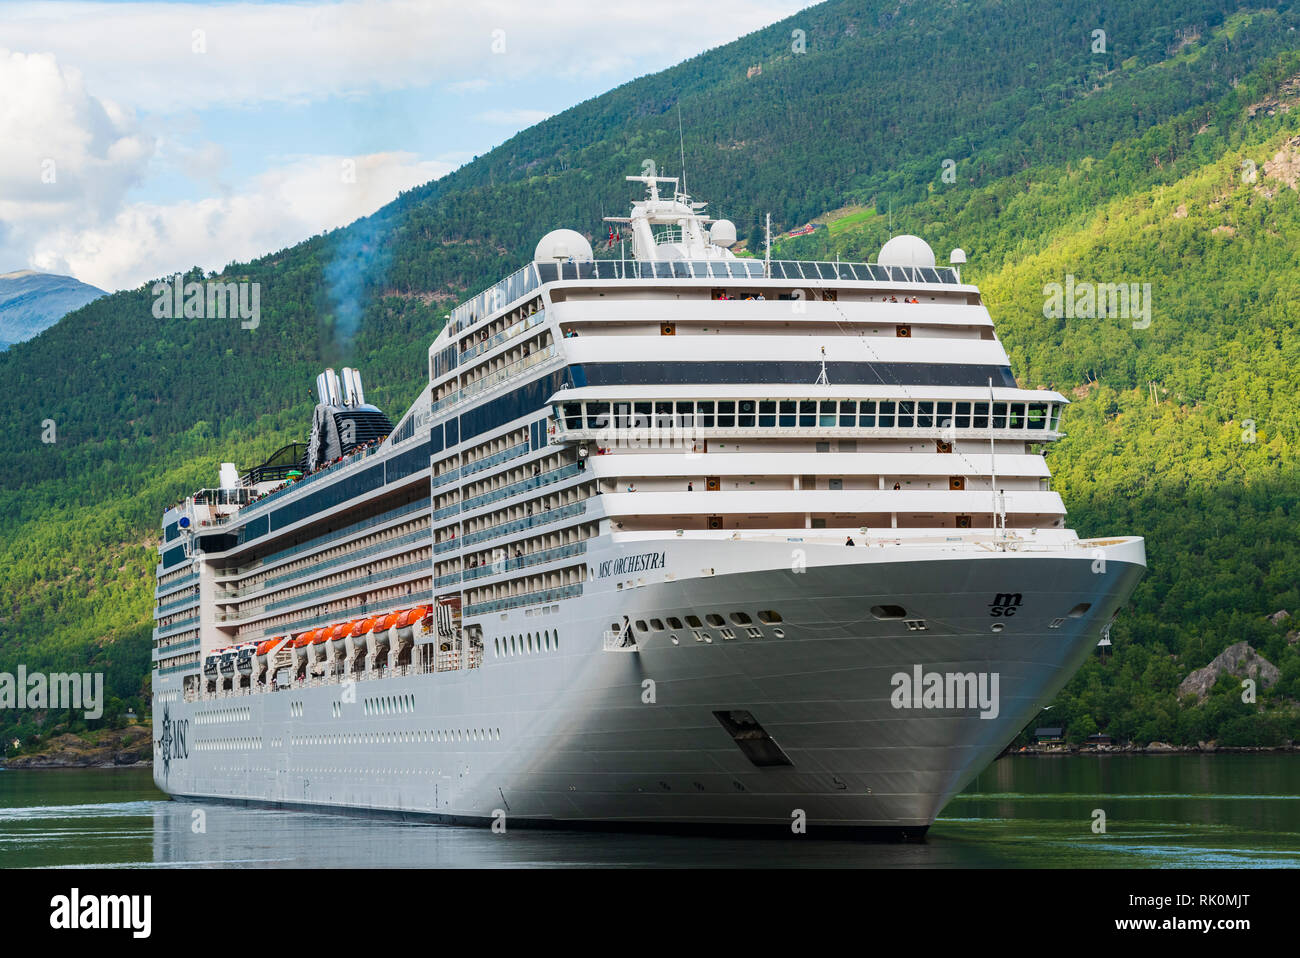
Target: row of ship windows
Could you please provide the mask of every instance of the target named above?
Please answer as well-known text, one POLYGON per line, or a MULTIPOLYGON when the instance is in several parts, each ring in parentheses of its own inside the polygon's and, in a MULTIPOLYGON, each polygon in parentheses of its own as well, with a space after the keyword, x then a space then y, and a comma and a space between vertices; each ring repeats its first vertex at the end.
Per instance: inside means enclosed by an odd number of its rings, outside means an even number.
MULTIPOLYGON (((368 716, 410 713, 415 711, 414 695, 405 694, 398 696, 390 696, 375 698, 370 698, 363 700, 363 713, 368 716)), ((341 717, 342 709, 340 703, 334 703, 337 707, 335 717, 341 717)))
MULTIPOLYGON (((736 401, 615 402, 591 401, 560 404, 559 415, 569 430, 582 430, 584 415, 587 429, 633 429, 686 430, 700 428, 944 428, 990 428, 990 403, 973 401, 815 400, 740 400, 736 401)), ((1018 403, 994 402, 991 428, 1045 430, 1059 427, 1060 405, 1055 403, 1018 403)))
POLYGON ((504 657, 554 651, 559 650, 559 638, 558 631, 545 630, 541 632, 499 637, 494 640, 494 657, 504 657))
POLYGON ((201 711, 195 714, 195 724, 200 725, 252 720, 251 708, 238 708, 236 709, 224 709, 213 711, 201 711))
MULTIPOLYGON (((497 728, 447 729, 317 736, 290 736, 291 745, 300 747, 381 744, 448 744, 493 742, 501 740, 501 730, 497 728)), ((196 744, 197 750, 202 752, 221 751, 253 751, 262 749, 267 745, 261 739, 253 737, 240 737, 206 740, 199 740, 196 744)), ((281 737, 268 740, 271 748, 281 747, 284 741, 281 737)))
MULTIPOLYGON (((683 630, 683 620, 676 617, 668 616, 664 619, 654 618, 647 620, 638 620, 634 623, 636 631, 644 634, 665 631, 665 620, 668 630, 683 630)), ((726 622, 720 613, 707 613, 702 621, 700 617, 688 614, 684 617, 687 626, 693 629, 703 628, 705 624, 716 628, 725 626, 726 622)), ((774 610, 762 610, 756 613, 759 621, 764 624, 773 625, 783 621, 782 615, 774 610)), ((730 621, 737 626, 751 626, 754 620, 749 614, 742 611, 737 611, 729 614, 730 621)), ((619 624, 612 624, 610 630, 621 631, 619 624)))
POLYGON ((487 742, 502 740, 500 728, 470 729, 415 730, 398 732, 381 732, 311 736, 292 736, 290 740, 294 746, 329 746, 383 744, 421 744, 487 742))

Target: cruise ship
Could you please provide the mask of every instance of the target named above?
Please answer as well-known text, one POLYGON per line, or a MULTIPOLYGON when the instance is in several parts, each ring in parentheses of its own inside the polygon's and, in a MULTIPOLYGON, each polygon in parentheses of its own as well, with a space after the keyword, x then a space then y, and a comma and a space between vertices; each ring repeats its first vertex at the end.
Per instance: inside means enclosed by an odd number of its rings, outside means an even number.
POLYGON ((540 238, 533 262, 453 310, 428 351, 428 385, 396 422, 366 400, 358 370, 322 371, 306 439, 245 470, 222 463, 216 483, 165 511, 157 577, 152 683, 156 784, 174 797, 368 813, 454 824, 759 831, 896 838, 920 838, 949 800, 1026 728, 1105 637, 1146 567, 1141 537, 1082 539, 1068 527, 1043 454, 1062 434, 1063 394, 1018 386, 978 288, 961 280, 961 249, 942 267, 920 237, 891 237, 871 264, 738 258, 734 223, 711 217, 669 177, 631 176, 645 194, 612 223, 600 258, 582 233, 560 228, 540 238))

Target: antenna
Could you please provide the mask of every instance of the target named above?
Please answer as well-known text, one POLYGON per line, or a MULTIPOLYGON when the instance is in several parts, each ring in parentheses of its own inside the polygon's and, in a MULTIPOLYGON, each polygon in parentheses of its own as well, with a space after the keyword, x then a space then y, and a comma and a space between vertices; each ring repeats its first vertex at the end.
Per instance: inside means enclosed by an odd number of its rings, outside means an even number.
POLYGON ((685 159, 684 154, 684 136, 681 111, 680 106, 680 101, 677 102, 677 111, 679 123, 679 139, 681 162, 682 187, 681 192, 684 194, 689 195, 687 187, 685 159))
POLYGON ((825 354, 826 355, 825 347, 821 346, 821 366, 819 375, 814 385, 829 385, 828 375, 827 377, 825 354))
POLYGON ((997 541, 997 515, 996 460, 993 423, 994 407, 994 394, 992 377, 988 381, 990 395, 990 403, 988 413, 991 465, 991 521, 994 541, 997 541))
POLYGON ((764 270, 766 278, 770 278, 771 230, 771 218, 769 211, 766 215, 764 270))

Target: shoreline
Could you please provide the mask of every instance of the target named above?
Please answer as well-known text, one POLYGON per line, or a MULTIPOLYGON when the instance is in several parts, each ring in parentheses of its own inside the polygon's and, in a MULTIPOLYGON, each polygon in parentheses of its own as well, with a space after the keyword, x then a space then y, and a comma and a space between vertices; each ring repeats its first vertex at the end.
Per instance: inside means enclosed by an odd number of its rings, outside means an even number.
POLYGON ((1017 749, 1009 748, 1000 753, 997 758, 1021 756, 1048 757, 1058 756, 1121 755, 1156 755, 1199 754, 1203 755, 1300 752, 1300 744, 1293 744, 1274 746, 1218 746, 1213 743, 1202 743, 1192 746, 1175 746, 1164 743, 1152 743, 1145 746, 1127 745, 1121 746, 1071 745, 1030 745, 1017 749))
MULTIPOLYGON (((1300 753, 1300 744, 1273 746, 1219 746, 1209 743, 1193 746, 1176 746, 1157 743, 1146 746, 1026 746, 1019 749, 1006 749, 993 760, 1009 757, 1066 757, 1132 755, 1209 755, 1220 754, 1233 755, 1263 753, 1300 753)), ((28 770, 153 768, 152 758, 137 757, 129 754, 80 759, 54 758, 43 756, 18 757, 7 761, 0 761, 0 771, 28 770)))

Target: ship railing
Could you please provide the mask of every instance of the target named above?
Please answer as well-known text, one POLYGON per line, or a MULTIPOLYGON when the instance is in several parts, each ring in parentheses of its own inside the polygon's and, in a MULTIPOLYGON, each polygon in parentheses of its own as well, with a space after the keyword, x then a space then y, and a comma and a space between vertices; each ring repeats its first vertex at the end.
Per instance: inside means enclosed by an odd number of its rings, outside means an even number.
POLYGON ((327 464, 316 471, 269 493, 251 502, 236 513, 241 518, 253 514, 272 501, 279 501, 288 495, 329 475, 337 475, 338 471, 379 451, 381 447, 378 442, 350 455, 338 462, 327 464))
POLYGON ((467 462, 460 468, 460 474, 465 477, 482 471, 510 459, 525 455, 530 449, 530 444, 525 441, 495 453, 488 457, 467 462))
POLYGON ((541 282, 596 280, 669 279, 751 280, 767 278, 807 282, 863 282, 909 284, 960 284, 959 273, 952 267, 891 266, 876 264, 820 261, 776 260, 767 265, 760 259, 737 258, 717 260, 666 260, 650 261, 605 259, 581 263, 536 263, 541 282))
POLYGON ((444 397, 431 405, 431 412, 435 412, 455 406, 516 377, 526 370, 538 365, 546 363, 558 356, 557 344, 553 343, 531 353, 525 357, 473 381, 459 390, 444 397))
POLYGON ((437 655, 436 664, 436 668, 438 672, 451 671, 455 671, 460 669, 461 652, 454 650, 449 651, 439 651, 437 655))
POLYGON ((603 634, 603 651, 610 652, 633 652, 640 651, 629 628, 621 630, 606 630, 603 634))
POLYGON ((455 573, 457 581, 462 577, 467 580, 480 578, 541 564, 575 555, 585 553, 587 546, 585 540, 533 553, 528 553, 518 557, 502 559, 466 569, 461 573, 455 573))
POLYGON ((459 504, 461 511, 467 512, 480 507, 520 493, 555 483, 579 474, 585 470, 581 463, 571 463, 566 465, 519 480, 501 488, 465 500, 459 504))
POLYGON ((546 314, 544 308, 532 314, 523 320, 482 342, 468 347, 459 353, 458 360, 458 365, 463 363, 531 329, 544 322, 546 314))
POLYGON ((536 289, 540 284, 540 278, 535 263, 530 263, 488 289, 451 311, 446 325, 451 336, 493 314, 536 289))

